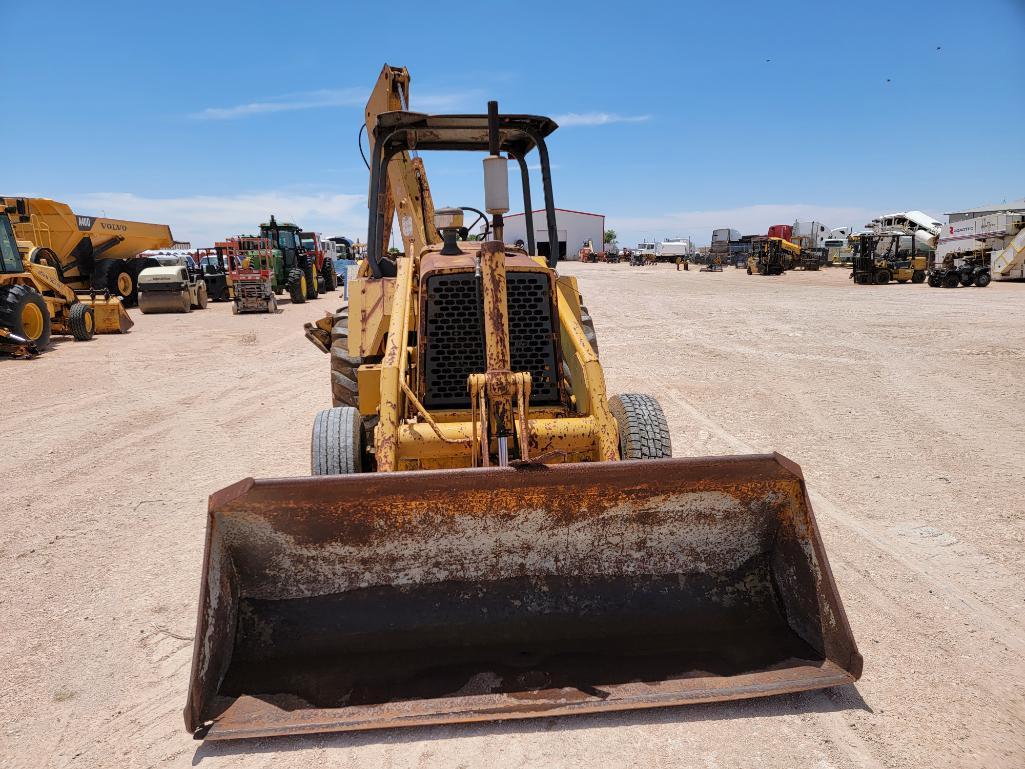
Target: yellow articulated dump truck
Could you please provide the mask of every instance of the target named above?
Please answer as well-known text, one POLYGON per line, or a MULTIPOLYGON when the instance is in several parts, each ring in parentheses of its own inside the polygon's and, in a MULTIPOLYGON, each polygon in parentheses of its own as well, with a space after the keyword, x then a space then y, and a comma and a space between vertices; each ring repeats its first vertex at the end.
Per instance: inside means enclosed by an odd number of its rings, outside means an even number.
POLYGON ((34 262, 32 258, 39 250, 31 242, 16 240, 10 217, 17 210, 13 207, 0 209, 0 351, 22 356, 35 354, 45 349, 52 334, 70 335, 77 341, 90 340, 95 333, 114 333, 127 331, 133 324, 118 298, 94 291, 76 292, 61 281, 56 270, 48 265, 34 262))
POLYGON ((11 217, 17 239, 35 244, 34 263, 46 265, 56 270, 59 279, 73 289, 105 291, 128 306, 137 302, 138 274, 145 265, 143 261, 134 258, 144 251, 171 247, 175 242, 168 225, 147 223, 75 214, 67 204, 44 198, 2 197, 0 202, 15 212, 11 217))
POLYGON ((501 114, 493 101, 486 114, 432 115, 408 112, 408 71, 386 66, 366 108, 371 165, 367 254, 348 290, 353 303, 306 331, 319 348, 330 353, 335 405, 313 418, 310 477, 241 481, 211 496, 185 726, 198 738, 223 739, 572 714, 747 698, 848 684, 860 677, 862 662, 834 583, 799 467, 777 454, 674 459, 667 422, 657 399, 647 394, 609 395, 577 283, 537 241, 559 241, 547 138, 558 126, 547 116, 501 114), (440 151, 484 155, 483 204, 434 209, 422 156, 440 151), (528 243, 518 246, 503 241, 510 165, 520 173, 528 243), (535 230, 528 164, 539 164, 544 206, 535 230), (388 255, 392 220, 397 220, 405 252, 388 255))

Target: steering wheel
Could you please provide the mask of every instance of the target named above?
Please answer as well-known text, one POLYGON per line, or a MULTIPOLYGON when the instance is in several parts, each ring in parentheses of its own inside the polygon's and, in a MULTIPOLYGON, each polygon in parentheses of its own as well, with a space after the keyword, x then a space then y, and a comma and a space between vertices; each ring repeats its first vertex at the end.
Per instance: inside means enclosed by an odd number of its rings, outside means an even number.
POLYGON ((490 224, 485 213, 475 208, 466 206, 461 206, 460 209, 464 211, 470 211, 475 213, 479 216, 467 227, 462 228, 465 232, 460 233, 464 241, 468 236, 470 231, 482 220, 484 221, 484 229, 482 236, 485 240, 490 230, 490 224))

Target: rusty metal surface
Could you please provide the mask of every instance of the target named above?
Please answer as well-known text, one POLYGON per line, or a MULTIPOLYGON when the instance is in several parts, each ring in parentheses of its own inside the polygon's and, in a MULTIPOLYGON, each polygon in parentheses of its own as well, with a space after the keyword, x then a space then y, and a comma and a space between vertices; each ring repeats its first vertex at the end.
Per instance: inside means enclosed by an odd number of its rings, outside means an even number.
POLYGON ((797 465, 776 455, 386 474, 240 482, 212 496, 195 650, 186 725, 212 739, 548 715, 734 699, 843 684, 859 678, 862 663, 838 596, 797 465))

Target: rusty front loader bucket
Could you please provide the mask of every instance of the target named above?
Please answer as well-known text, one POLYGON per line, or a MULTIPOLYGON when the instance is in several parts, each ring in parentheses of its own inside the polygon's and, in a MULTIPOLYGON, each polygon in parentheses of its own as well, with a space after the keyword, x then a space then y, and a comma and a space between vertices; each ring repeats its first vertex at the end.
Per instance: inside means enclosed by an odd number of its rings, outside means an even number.
POLYGON ((831 575, 798 466, 777 455, 565 465, 536 469, 451 470, 240 482, 212 496, 186 724, 197 737, 220 739, 569 714, 737 699, 847 684, 859 678, 862 664, 831 575))

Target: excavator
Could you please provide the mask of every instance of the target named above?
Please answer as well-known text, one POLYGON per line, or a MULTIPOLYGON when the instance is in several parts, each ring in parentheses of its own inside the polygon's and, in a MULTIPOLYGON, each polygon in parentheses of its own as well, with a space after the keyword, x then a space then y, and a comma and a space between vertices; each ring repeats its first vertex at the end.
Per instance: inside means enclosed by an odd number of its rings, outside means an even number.
POLYGON ((860 677, 862 662, 837 591, 799 467, 779 454, 674 459, 666 419, 656 399, 643 393, 608 396, 598 348, 577 281, 558 272, 557 255, 542 256, 535 241, 528 162, 539 164, 547 242, 557 242, 554 195, 547 141, 558 125, 548 117, 501 113, 494 101, 483 114, 431 115, 409 111, 409 71, 386 64, 366 108, 370 176, 367 254, 349 288, 349 304, 306 330, 312 342, 330 356, 334 405, 313 418, 310 477, 240 481, 211 495, 185 727, 198 739, 229 739, 585 713, 739 699, 849 684, 860 677), (482 153, 484 185, 483 207, 434 207, 421 152, 482 153), (527 240, 521 248, 503 241, 510 164, 520 171, 527 240), (397 222, 404 252, 388 256, 392 222, 397 222), (479 223, 484 239, 468 237, 479 223))

